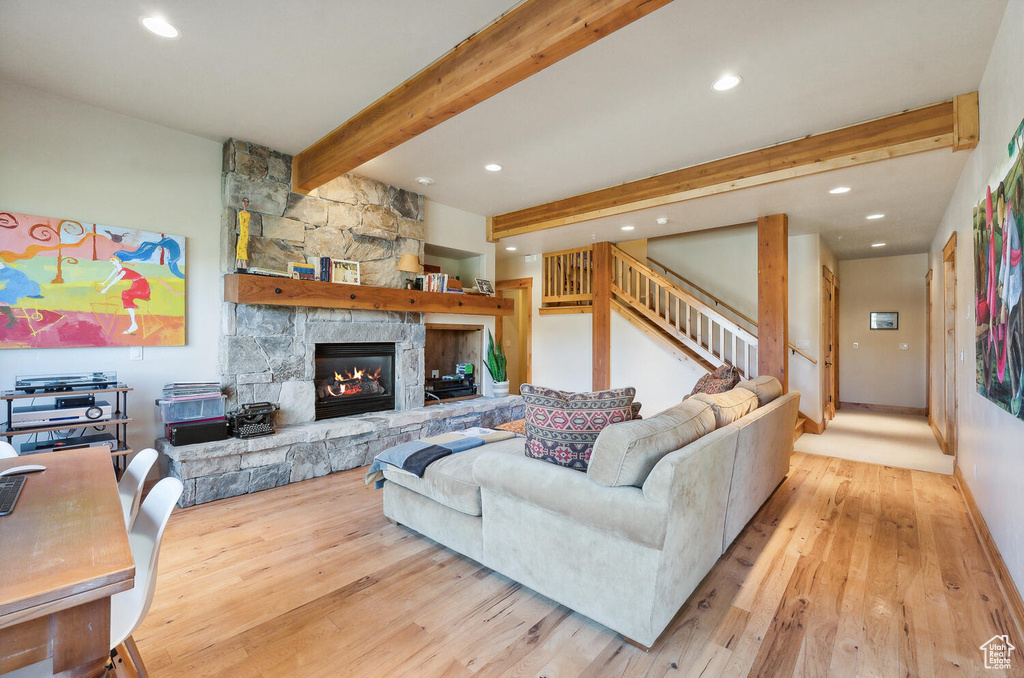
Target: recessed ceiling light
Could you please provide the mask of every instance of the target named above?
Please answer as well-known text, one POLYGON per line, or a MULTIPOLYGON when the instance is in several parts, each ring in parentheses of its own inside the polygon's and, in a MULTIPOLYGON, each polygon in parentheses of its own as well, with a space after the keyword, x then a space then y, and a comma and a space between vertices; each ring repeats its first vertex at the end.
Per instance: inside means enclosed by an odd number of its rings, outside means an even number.
POLYGON ((716 91, 725 91, 733 89, 743 81, 741 77, 731 74, 725 74, 713 83, 713 89, 716 91))
POLYGON ((427 186, 431 185, 435 182, 432 178, 424 176, 420 176, 415 179, 416 182, 422 185, 427 186))
POLYGON ((885 217, 885 214, 881 213, 877 213, 866 216, 866 219, 871 220, 876 220, 881 219, 885 217))
POLYGON ((879 243, 873 243, 870 247, 875 248, 885 247, 887 243, 881 242, 879 243))
POLYGON ((669 219, 666 217, 660 217, 656 219, 656 223, 660 225, 664 225, 668 223, 669 219))
POLYGON ((502 170, 502 165, 494 163, 489 164, 485 165, 485 169, 492 172, 497 172, 502 170))
POLYGON ((516 251, 517 249, 517 247, 513 246, 507 246, 505 249, 508 251, 516 251))
POLYGON ((142 25, 151 32, 161 37, 172 39, 180 37, 180 31, 165 19, 157 16, 148 16, 140 19, 142 25))
POLYGON ((850 192, 852 188, 845 186, 840 186, 829 190, 829 193, 834 195, 843 194, 850 192))
POLYGON ((632 225, 626 225, 621 227, 621 230, 626 231, 631 231, 635 229, 636 228, 632 225))

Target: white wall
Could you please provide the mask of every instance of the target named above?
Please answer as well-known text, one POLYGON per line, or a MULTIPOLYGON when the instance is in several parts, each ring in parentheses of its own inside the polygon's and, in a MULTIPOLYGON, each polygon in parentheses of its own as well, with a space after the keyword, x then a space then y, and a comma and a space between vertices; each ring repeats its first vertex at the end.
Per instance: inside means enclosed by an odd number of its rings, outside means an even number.
POLYGON ((591 390, 592 376, 592 322, 590 314, 554 315, 541 315, 538 310, 542 300, 541 273, 542 263, 539 256, 537 261, 528 263, 522 255, 498 262, 498 279, 533 278, 532 295, 533 322, 532 331, 532 379, 535 384, 576 392, 591 390))
MULTIPOLYGON (((494 244, 486 241, 486 217, 444 205, 430 200, 425 200, 426 243, 477 253, 484 257, 482 276, 493 282, 495 281, 495 267, 494 244)), ((425 322, 430 323, 483 325, 486 331, 482 332, 480 355, 486 361, 487 331, 494 331, 494 316, 486 316, 432 313, 426 313, 425 322)), ((491 395, 491 380, 486 368, 480 365, 481 374, 476 379, 484 395, 491 395)), ((472 286, 473 281, 463 279, 463 285, 472 286)))
MULTIPOLYGON (((755 321, 757 316, 757 224, 689 233, 647 240, 648 256, 670 268, 755 321)), ((789 357, 790 389, 801 392, 800 412, 818 422, 822 419, 821 330, 821 265, 827 262, 835 266, 834 256, 821 242, 817 234, 789 237, 789 331, 791 344, 807 341, 807 348, 801 349, 817 360, 817 365, 792 352, 789 357)))
POLYGON ((1010 0, 979 89, 981 142, 970 156, 931 247, 931 266, 934 271, 933 302, 932 400, 943 401, 941 333, 942 248, 954 230, 958 233, 958 267, 956 340, 958 352, 964 351, 965 360, 957 365, 957 380, 959 425, 959 465, 1018 589, 1024 588, 1024 423, 979 395, 976 385, 973 300, 975 286, 973 265, 972 208, 982 198, 984 187, 994 169, 1004 161, 1007 143, 1024 116, 1024 90, 1021 86, 1020 68, 1024 61, 1024 0, 1010 0))
POLYGON ((757 224, 693 232, 648 240, 647 249, 649 257, 667 266, 746 316, 757 321, 757 224))
POLYGON ((130 362, 128 348, 20 349, 0 350, 0 389, 12 388, 15 374, 111 370, 136 390, 129 396, 129 414, 137 420, 129 428, 129 442, 137 449, 151 445, 158 432, 157 413, 153 403, 165 382, 173 380, 218 380, 217 339, 219 332, 219 260, 221 144, 112 113, 8 82, 0 82, 0 210, 71 219, 186 236, 186 347, 146 347, 142 361, 130 362))
POLYGON ((928 254, 921 254, 840 261, 839 265, 840 293, 840 401, 845 402, 920 408, 926 408, 926 380, 925 277, 928 267, 928 254), (869 314, 873 311, 895 311, 899 313, 898 330, 869 330, 869 314), (907 344, 908 351, 898 350, 901 344, 907 344), (855 341, 860 348, 852 348, 855 341))

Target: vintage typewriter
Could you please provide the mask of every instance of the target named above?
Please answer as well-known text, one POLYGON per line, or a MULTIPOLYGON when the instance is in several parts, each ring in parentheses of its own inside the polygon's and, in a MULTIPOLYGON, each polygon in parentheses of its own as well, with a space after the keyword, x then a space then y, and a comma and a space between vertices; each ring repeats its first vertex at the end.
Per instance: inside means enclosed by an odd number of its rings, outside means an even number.
POLYGON ((227 416, 232 435, 237 438, 249 438, 272 434, 276 432, 273 423, 273 415, 279 408, 279 404, 267 402, 260 402, 247 404, 232 412, 227 416))

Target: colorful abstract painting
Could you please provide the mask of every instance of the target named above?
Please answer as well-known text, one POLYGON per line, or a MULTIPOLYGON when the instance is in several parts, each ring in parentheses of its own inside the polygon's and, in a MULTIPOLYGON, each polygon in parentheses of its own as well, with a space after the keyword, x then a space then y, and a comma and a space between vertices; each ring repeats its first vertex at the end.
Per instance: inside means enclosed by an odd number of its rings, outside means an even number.
POLYGON ((185 344, 185 241, 183 237, 68 220, 0 212, 0 348, 108 347, 113 346, 179 346, 185 344))
POLYGON ((1022 247, 1024 236, 1024 173, 1021 148, 1024 143, 1024 121, 1008 143, 1003 161, 993 174, 982 199, 974 209, 973 229, 975 253, 977 378, 979 393, 1015 416, 1024 419, 1024 321, 1022 247))

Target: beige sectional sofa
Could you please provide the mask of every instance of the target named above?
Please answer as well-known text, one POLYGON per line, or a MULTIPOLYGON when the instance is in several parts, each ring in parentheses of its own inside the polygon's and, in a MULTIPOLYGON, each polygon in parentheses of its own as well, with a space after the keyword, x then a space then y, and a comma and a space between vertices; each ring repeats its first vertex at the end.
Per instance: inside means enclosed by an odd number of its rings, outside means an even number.
POLYGON ((384 512, 387 517, 447 546, 616 631, 637 644, 651 647, 691 593, 788 472, 800 393, 782 394, 777 380, 765 377, 746 382, 726 394, 693 397, 651 418, 611 425, 600 433, 587 474, 524 456, 524 438, 501 441, 446 457, 429 465, 422 478, 385 470, 384 512))

